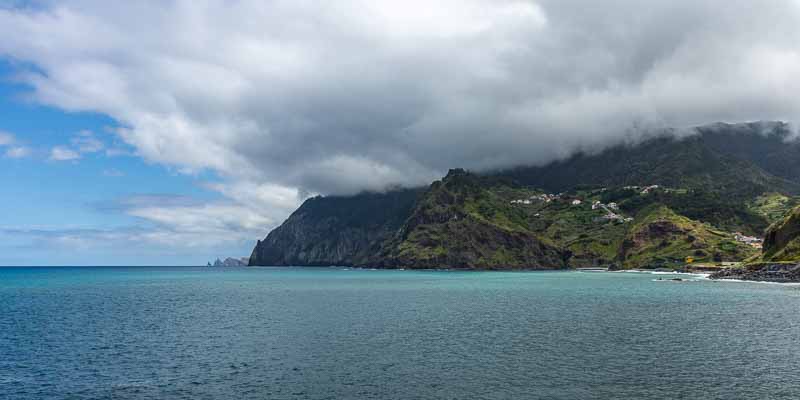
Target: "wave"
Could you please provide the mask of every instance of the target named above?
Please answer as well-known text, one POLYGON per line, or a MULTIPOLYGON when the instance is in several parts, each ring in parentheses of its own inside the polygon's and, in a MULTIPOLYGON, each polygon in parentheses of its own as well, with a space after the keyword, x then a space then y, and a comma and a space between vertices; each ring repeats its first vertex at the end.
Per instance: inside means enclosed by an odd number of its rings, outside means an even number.
POLYGON ((746 280, 738 279, 714 279, 710 281, 719 282, 744 283, 752 283, 767 284, 787 286, 800 286, 800 282, 785 282, 763 281, 746 280))
POLYGON ((640 270, 634 269, 632 270, 613 271, 616 272, 639 273, 655 275, 676 275, 689 276, 701 278, 707 278, 712 274, 708 273, 698 273, 678 272, 658 271, 640 270))

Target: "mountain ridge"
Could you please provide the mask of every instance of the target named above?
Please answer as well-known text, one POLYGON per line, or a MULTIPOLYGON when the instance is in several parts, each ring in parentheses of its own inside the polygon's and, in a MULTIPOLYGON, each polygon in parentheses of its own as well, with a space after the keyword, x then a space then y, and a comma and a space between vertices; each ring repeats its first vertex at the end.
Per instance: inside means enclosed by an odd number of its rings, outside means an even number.
POLYGON ((523 167, 476 174, 457 168, 427 187, 341 197, 317 197, 307 200, 283 223, 255 246, 249 265, 338 265, 398 268, 543 269, 594 266, 628 268, 664 265, 675 267, 682 263, 684 253, 709 261, 748 256, 748 249, 731 241, 735 230, 758 236, 771 223, 775 210, 765 213, 755 208, 756 200, 769 193, 792 198, 800 192, 800 163, 782 163, 775 161, 800 155, 800 143, 791 138, 787 125, 780 123, 754 123, 733 125, 718 124, 697 128, 697 134, 680 138, 658 136, 634 145, 619 145, 596 154, 580 154, 539 167, 523 167), (642 222, 641 210, 657 206, 668 223, 683 227, 679 236, 685 241, 690 236, 699 241, 675 247, 668 257, 660 246, 647 246, 645 252, 628 253, 624 248, 633 228, 642 222), (630 222, 621 216, 610 219, 589 203, 614 203, 630 222), (565 193, 556 201, 531 201, 547 195, 546 191, 565 193), (641 187, 657 187, 653 191, 640 192, 641 187))
POLYGON ((772 188, 776 191, 800 194, 800 161, 796 161, 787 166, 774 160, 786 158, 800 160, 800 143, 794 138, 789 143, 790 133, 786 124, 774 123, 773 130, 764 131, 764 122, 732 125, 718 124, 694 128, 696 134, 678 137, 668 132, 653 136, 635 144, 618 144, 595 154, 579 152, 565 159, 552 162, 542 166, 522 166, 494 172, 487 175, 505 177, 515 180, 520 184, 558 192, 584 185, 605 186, 618 186, 656 184, 675 187, 701 187, 706 190, 746 196, 772 188), (743 186, 732 191, 725 188, 733 182, 743 186))

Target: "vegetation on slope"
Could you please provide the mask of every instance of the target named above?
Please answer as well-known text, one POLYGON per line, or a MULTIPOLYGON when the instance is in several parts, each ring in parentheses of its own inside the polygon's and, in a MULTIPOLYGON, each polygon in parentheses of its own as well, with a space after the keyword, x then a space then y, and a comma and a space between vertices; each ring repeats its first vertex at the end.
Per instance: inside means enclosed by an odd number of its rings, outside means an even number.
POLYGON ((748 207, 750 211, 762 217, 771 224, 783 219, 792 209, 800 204, 796 197, 791 197, 775 192, 765 193, 748 203, 748 207))
POLYGON ((730 233, 718 230, 710 226, 677 214, 666 206, 660 205, 652 205, 642 210, 627 235, 620 250, 619 257, 625 268, 663 267, 678 267, 686 263, 686 257, 691 257, 697 262, 710 262, 739 261, 756 253, 756 249, 736 241, 730 233))
POLYGON ((698 221, 705 222, 724 230, 731 231, 739 231, 749 235, 760 236, 769 225, 770 221, 761 209, 749 207, 746 203, 729 197, 723 194, 694 189, 664 189, 654 190, 645 195, 641 195, 638 190, 627 190, 623 188, 608 190, 603 197, 603 201, 614 201, 620 204, 621 208, 632 215, 636 215, 642 210, 654 204, 661 204, 666 206, 676 213, 698 221))
POLYGON ((796 207, 781 219, 773 224, 768 230, 765 236, 762 256, 760 261, 769 262, 796 262, 800 261, 800 207, 796 207))
POLYGON ((800 282, 800 206, 793 209, 780 219, 770 226, 766 234, 763 245, 763 252, 747 260, 740 266, 723 270, 711 275, 711 279, 731 279, 780 282, 800 282))
POLYGON ((427 193, 420 199, 415 210, 397 236, 385 244, 385 250, 376 264, 383 267, 438 268, 443 267, 469 269, 551 269, 567 267, 565 254, 554 246, 542 240, 526 228, 524 220, 508 206, 508 202, 491 188, 479 177, 461 170, 451 170, 445 179, 433 183, 427 193))

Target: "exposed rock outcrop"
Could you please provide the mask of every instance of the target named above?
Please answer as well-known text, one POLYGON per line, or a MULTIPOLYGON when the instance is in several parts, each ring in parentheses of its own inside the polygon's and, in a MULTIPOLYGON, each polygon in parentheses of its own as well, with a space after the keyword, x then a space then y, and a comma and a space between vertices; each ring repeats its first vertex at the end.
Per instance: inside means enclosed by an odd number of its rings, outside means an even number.
POLYGON ((245 257, 243 258, 237 258, 228 257, 224 261, 217 258, 213 264, 209 263, 208 266, 221 267, 239 267, 248 266, 249 259, 245 257))
POLYGON ((767 231, 764 239, 762 260, 766 262, 787 262, 800 261, 800 207, 795 208, 782 219, 773 224, 767 231))
POLYGON ((249 265, 286 266, 353 266, 366 265, 375 260, 382 248, 383 242, 397 232, 411 213, 421 190, 406 189, 380 193, 366 193, 349 197, 315 197, 307 200, 280 226, 272 231, 263 241, 259 241, 251 255, 249 265))
POLYGON ((766 263, 761 262, 748 264, 742 267, 726 269, 715 273, 710 276, 711 279, 728 279, 783 283, 800 282, 800 264, 792 263, 766 263))

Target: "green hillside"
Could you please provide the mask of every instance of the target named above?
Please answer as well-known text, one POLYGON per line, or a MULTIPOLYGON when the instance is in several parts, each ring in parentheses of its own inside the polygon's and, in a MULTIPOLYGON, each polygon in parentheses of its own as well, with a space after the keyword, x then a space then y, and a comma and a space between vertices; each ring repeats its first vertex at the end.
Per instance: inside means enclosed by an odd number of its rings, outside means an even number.
POLYGON ((396 237, 386 243, 381 259, 376 261, 376 265, 387 267, 432 268, 444 266, 467 269, 551 269, 567 267, 565 253, 530 230, 525 217, 510 206, 504 195, 508 195, 508 187, 494 186, 477 176, 462 170, 452 170, 443 180, 434 183, 418 203, 414 211, 396 237))
POLYGON ((666 206, 660 205, 652 205, 640 211, 635 223, 631 226, 621 247, 619 256, 625 268, 659 267, 679 267, 685 264, 686 257, 692 257, 695 262, 711 262, 740 261, 751 256, 757 252, 754 248, 736 241, 732 234, 716 229, 709 225, 698 222, 677 214, 666 206))

